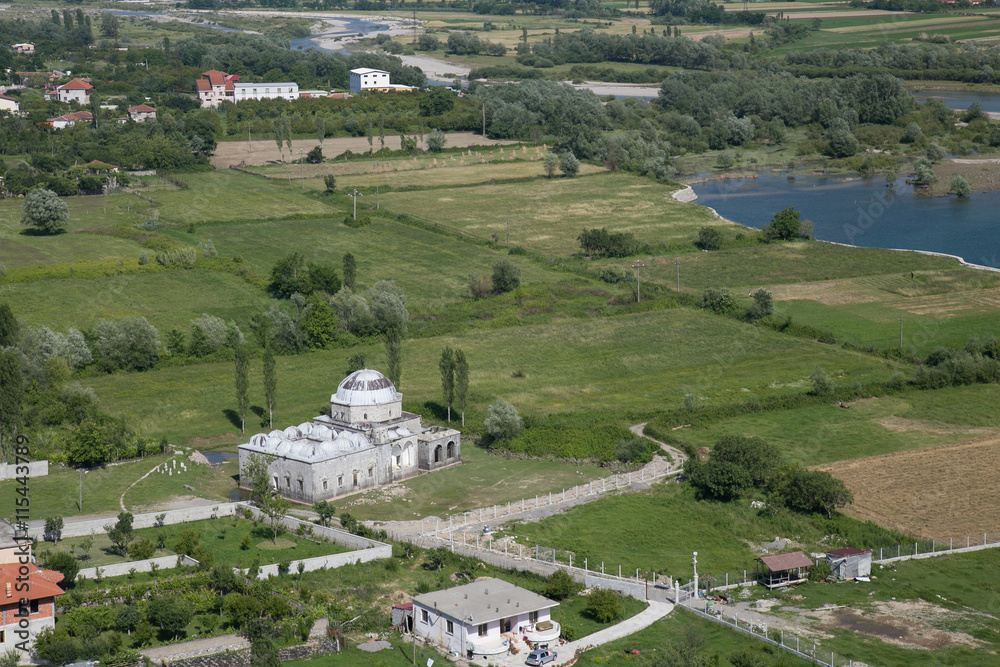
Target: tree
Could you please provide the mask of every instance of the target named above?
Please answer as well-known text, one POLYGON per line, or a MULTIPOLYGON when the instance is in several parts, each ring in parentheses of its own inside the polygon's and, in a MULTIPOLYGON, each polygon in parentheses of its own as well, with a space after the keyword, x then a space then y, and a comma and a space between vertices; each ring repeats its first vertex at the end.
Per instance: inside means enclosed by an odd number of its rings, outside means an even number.
POLYGON ((306 156, 306 161, 311 164, 318 164, 324 162, 324 158, 321 146, 316 146, 308 152, 306 156))
POLYGON ((580 167, 580 163, 578 159, 571 150, 570 151, 560 155, 559 166, 560 171, 567 177, 574 177, 578 174, 580 167))
POLYGON ((820 367, 816 366, 810 375, 809 379, 813 386, 812 394, 819 396, 824 396, 831 395, 834 391, 834 385, 828 374, 820 367))
POLYGON ((275 141, 279 150, 280 159, 283 163, 283 149, 285 138, 285 122, 287 118, 282 117, 274 119, 272 124, 275 141))
POLYGON ((28 193, 23 202, 21 222, 23 225, 33 227, 46 234, 54 234, 60 232, 67 224, 69 219, 68 208, 65 202, 52 190, 37 188, 28 193))
POLYGON ((321 500, 313 504, 313 510, 318 514, 321 525, 328 526, 332 518, 336 513, 334 505, 325 500, 321 500))
POLYGON ((559 156, 551 152, 545 154, 543 160, 543 164, 545 172, 548 178, 553 178, 559 165, 559 156))
POLYGON ((157 626, 163 631, 171 633, 175 639, 184 628, 190 623, 193 613, 191 606, 178 597, 168 596, 151 600, 147 609, 147 615, 151 623, 157 626))
POLYGON ((115 629, 121 632, 125 632, 131 635, 132 630, 134 630, 142 620, 142 616, 138 609, 132 605, 122 605, 118 610, 115 620, 115 629))
POLYGON ((291 505, 291 501, 284 497, 275 489, 269 489, 258 502, 258 506, 260 510, 265 516, 268 524, 272 530, 272 542, 275 543, 278 535, 282 529, 284 519, 291 505))
POLYGON ((330 193, 335 192, 336 188, 336 179, 335 175, 331 174, 326 174, 323 179, 326 193, 330 193))
POLYGON ((504 257, 494 264, 491 279, 492 288, 494 293, 501 294, 509 292, 519 287, 521 283, 521 275, 520 268, 508 258, 504 257))
POLYGON ((348 359, 348 363, 345 375, 349 375, 359 370, 367 368, 367 356, 363 353, 355 353, 348 359))
POLYGON ((68 553, 63 551, 57 551, 47 555, 43 561, 44 568, 61 572, 64 576, 65 585, 70 586, 74 584, 79 569, 79 565, 75 557, 68 553))
POLYGON ((279 298, 288 298, 295 293, 307 294, 311 292, 311 284, 308 279, 308 274, 304 257, 299 252, 293 252, 286 255, 275 264, 272 268, 269 288, 272 294, 279 298))
POLYGON ((94 345, 99 354, 101 365, 108 371, 122 370, 127 371, 141 371, 151 367, 157 362, 159 342, 157 330, 143 317, 137 318, 126 318, 116 321, 100 321, 95 328, 97 339, 94 345))
POLYGON ((277 381, 274 354, 270 346, 265 346, 262 355, 263 377, 263 384, 265 400, 268 412, 268 428, 273 428, 273 410, 276 403, 277 381))
POLYGON ((455 395, 455 362, 454 353, 452 349, 446 346, 443 351, 439 363, 439 368, 441 373, 442 387, 444 400, 447 411, 447 419, 450 423, 450 413, 455 395))
POLYGON ((396 330, 401 336, 407 332, 409 314, 404 293, 392 280, 377 281, 366 293, 371 314, 374 319, 379 330, 387 333, 396 330))
POLYGON ((240 471, 240 485, 250 490, 250 499, 257 503, 270 494, 271 482, 269 471, 269 467, 276 459, 272 456, 264 454, 252 453, 247 458, 240 471))
POLYGON ((465 353, 459 349, 455 351, 454 361, 455 385, 455 394, 462 417, 462 426, 465 427, 465 411, 469 385, 469 368, 465 353))
POLYGON ((46 518, 44 528, 43 539, 57 544, 61 536, 62 531, 64 527, 64 521, 62 517, 58 516, 46 518))
POLYGON ((245 423, 246 411, 248 406, 249 372, 249 352, 246 345, 238 345, 234 352, 235 367, 234 380, 238 415, 240 419, 241 427, 241 433, 245 433, 245 423))
POLYGON ((5 302, 0 305, 0 348, 10 347, 16 344, 19 331, 19 324, 10 306, 5 302))
POLYGON ((755 302, 748 308, 747 315, 750 320, 757 320, 770 315, 774 313, 773 301, 771 293, 763 287, 751 293, 755 302))
POLYGON ((485 428, 495 440, 507 439, 515 437, 523 431, 524 427, 523 421, 514 406, 503 399, 499 399, 488 407, 488 415, 484 422, 485 428))
POLYGON ((125 558, 128 554, 128 547, 135 538, 133 523, 134 518, 132 514, 126 511, 118 513, 117 523, 113 525, 109 524, 104 526, 107 535, 112 544, 113 550, 121 556, 125 558))
POLYGON ((140 538, 131 544, 129 548, 129 557, 133 560, 144 560, 152 557, 156 550, 156 546, 152 541, 147 538, 140 538))
POLYGON ((438 129, 434 129, 430 133, 427 138, 426 144, 430 152, 439 152, 444 149, 447 139, 447 135, 438 129))
MULTIPOLYGON (((325 119, 321 116, 316 116, 315 122, 316 126, 317 138, 320 144, 320 147, 322 147, 326 134, 325 119)), ((322 155, 321 151, 319 155, 322 155)))
POLYGON ((355 288, 355 284, 357 272, 356 261, 353 255, 348 252, 343 257, 343 285, 353 290, 355 288))
POLYGON ((960 197, 966 197, 971 194, 972 190, 971 186, 967 180, 962 176, 956 173, 951 182, 949 192, 955 194, 960 197))
POLYGON ((699 231, 697 245, 704 250, 717 250, 721 248, 723 240, 722 232, 716 228, 712 227, 702 227, 699 231))
POLYGON ((931 143, 926 150, 926 158, 933 163, 939 162, 946 157, 946 151, 939 145, 935 143, 931 143))
POLYGON ((801 231, 801 227, 800 212, 793 207, 787 207, 773 216, 771 220, 762 230, 765 236, 769 240, 791 240, 799 236, 801 231))
POLYGON ((938 180, 928 159, 920 159, 915 164, 915 171, 916 177, 913 183, 919 187, 928 187, 938 180))
POLYGON ((712 311, 719 314, 726 315, 735 313, 738 309, 738 305, 727 290, 718 288, 706 288, 698 304, 700 308, 712 311))
POLYGON ((22 422, 23 408, 25 393, 25 382, 18 351, 11 349, 0 348, 0 441, 5 434, 12 435, 16 434, 22 422))
POLYGON ((821 512, 826 514, 828 518, 832 518, 833 512, 838 508, 853 502, 853 495, 846 487, 842 481, 834 477, 829 472, 797 468, 789 477, 787 483, 781 493, 785 503, 789 508, 804 512, 821 512))
POLYGON ((399 391, 402 369, 402 356, 401 335, 398 330, 393 329, 387 332, 385 346, 387 361, 387 377, 399 391))
POLYGON ((715 166, 721 169, 729 169, 735 165, 735 159, 732 153, 727 151, 720 152, 715 163, 715 166))
POLYGON ((281 662, 278 649, 271 638, 263 637, 252 641, 250 653, 250 667, 280 667, 281 662))
POLYGON ((859 147, 859 143, 857 139, 851 131, 846 121, 841 118, 834 118, 827 132, 827 137, 829 145, 829 152, 831 156, 839 158, 849 157, 856 154, 859 147))
POLYGON ((586 611, 587 614, 599 622, 604 623, 608 623, 624 616, 624 604, 621 597, 617 592, 607 589, 594 589, 588 597, 586 611))

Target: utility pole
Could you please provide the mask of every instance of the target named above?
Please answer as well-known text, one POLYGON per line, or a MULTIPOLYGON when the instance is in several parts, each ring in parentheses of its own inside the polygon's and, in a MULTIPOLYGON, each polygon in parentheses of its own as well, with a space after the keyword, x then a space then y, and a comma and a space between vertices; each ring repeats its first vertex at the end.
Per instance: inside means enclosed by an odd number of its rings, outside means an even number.
POLYGON ((680 282, 679 277, 679 257, 677 257, 676 259, 675 257, 676 273, 676 292, 679 293, 679 286, 680 282))
POLYGON ((363 195, 355 188, 352 193, 348 194, 353 198, 353 219, 357 220, 356 219, 356 208, 357 198, 363 195))
POLYGON ((698 593, 698 584, 697 561, 697 551, 693 552, 694 584, 693 596, 697 601, 698 593))
POLYGON ((637 303, 641 302, 640 293, 640 269, 646 265, 637 259, 633 264, 633 268, 635 268, 637 276, 637 303))

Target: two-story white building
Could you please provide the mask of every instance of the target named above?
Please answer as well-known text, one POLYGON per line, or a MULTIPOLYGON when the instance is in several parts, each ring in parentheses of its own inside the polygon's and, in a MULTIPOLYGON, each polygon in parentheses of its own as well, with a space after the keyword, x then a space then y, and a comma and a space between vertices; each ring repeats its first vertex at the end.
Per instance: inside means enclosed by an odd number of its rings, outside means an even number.
POLYGON ((140 104, 140 105, 129 107, 128 112, 129 118, 135 122, 143 122, 150 119, 156 119, 156 110, 155 108, 145 104, 140 104))
POLYGON ((296 100, 300 96, 298 84, 293 82, 266 82, 262 83, 234 83, 234 97, 233 101, 237 103, 246 100, 275 99, 296 100))
POLYGON ((56 90, 58 101, 65 103, 76 102, 81 105, 88 105, 90 101, 89 97, 92 87, 88 82, 75 78, 67 83, 57 87, 56 90))
POLYGON ((235 82, 240 77, 227 74, 217 70, 209 70, 203 73, 204 79, 197 79, 196 84, 198 98, 202 107, 216 107, 223 102, 234 102, 233 94, 235 82))
POLYGON ((364 90, 389 87, 391 85, 389 73, 385 71, 367 68, 359 68, 350 71, 350 93, 357 94, 364 90))
POLYGON ((19 103, 15 98, 0 94, 0 112, 16 113, 20 110, 19 103))
POLYGON ((561 632, 560 625, 551 619, 549 611, 560 603, 499 579, 486 578, 461 586, 413 597, 413 630, 416 634, 445 649, 463 655, 489 656, 507 652, 511 646, 524 641, 545 645, 558 640, 561 632))

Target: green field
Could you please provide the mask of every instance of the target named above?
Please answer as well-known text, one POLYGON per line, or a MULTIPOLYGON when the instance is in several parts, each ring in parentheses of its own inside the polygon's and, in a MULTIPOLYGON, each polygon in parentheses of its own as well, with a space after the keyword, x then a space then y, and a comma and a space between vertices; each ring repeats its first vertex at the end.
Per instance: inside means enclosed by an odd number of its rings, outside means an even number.
POLYGON ((497 232, 505 239, 506 221, 510 217, 510 242, 547 255, 568 256, 580 250, 576 238, 583 229, 606 227, 609 231, 634 233, 638 240, 652 244, 689 243, 694 240, 700 227, 727 223, 720 222, 705 208, 672 200, 672 188, 630 175, 609 172, 571 179, 557 178, 520 183, 456 188, 439 188, 415 192, 389 193, 382 197, 383 206, 390 210, 402 212, 484 239, 497 232))
MULTIPOLYGON (((708 401, 740 401, 746 396, 797 393, 808 389, 808 376, 818 364, 836 379, 842 376, 861 382, 888 378, 897 366, 889 362, 788 336, 699 311, 676 309, 616 317, 602 317, 531 326, 510 325, 430 339, 404 340, 404 372, 401 390, 411 406, 440 399, 438 359, 445 344, 465 350, 471 366, 470 404, 478 415, 497 396, 503 396, 526 414, 600 409, 649 413, 680 404, 689 391, 708 401)), ((152 434, 187 443, 193 438, 232 434, 230 443, 238 439, 224 411, 231 408, 232 367, 230 363, 207 363, 134 374, 97 377, 87 380, 108 410, 131 417, 133 423, 152 434)), ((358 349, 312 352, 278 359, 280 392, 275 423, 295 423, 316 416, 341 378, 347 357, 358 349)), ((262 404, 258 362, 252 363, 250 404, 262 404)), ((364 349, 375 368, 384 368, 381 346, 364 349)))
POLYGON ((778 448, 787 462, 808 466, 899 451, 963 442, 983 435, 985 428, 1000 427, 1000 419, 992 408, 1000 398, 1000 387, 990 385, 951 388, 935 391, 907 391, 895 396, 859 400, 847 405, 849 409, 840 408, 835 403, 796 409, 741 416, 676 432, 677 437, 695 447, 712 447, 719 438, 730 435, 759 436, 778 448))

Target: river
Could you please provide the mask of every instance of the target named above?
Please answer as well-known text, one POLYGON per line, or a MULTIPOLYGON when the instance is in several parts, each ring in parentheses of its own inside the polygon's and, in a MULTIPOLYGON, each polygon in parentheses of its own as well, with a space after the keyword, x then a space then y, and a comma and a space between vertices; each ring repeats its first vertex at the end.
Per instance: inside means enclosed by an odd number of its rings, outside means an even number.
POLYGON ((967 198, 918 196, 903 178, 898 179, 893 189, 887 188, 883 176, 864 178, 852 176, 830 177, 768 173, 754 179, 710 180, 692 185, 698 196, 697 203, 711 207, 725 218, 761 229, 777 211, 791 205, 799 210, 803 218, 813 221, 815 238, 823 240, 862 246, 930 251, 960 256, 970 263, 1000 268, 1000 233, 996 212, 1000 207, 1000 191, 976 193, 967 198))

